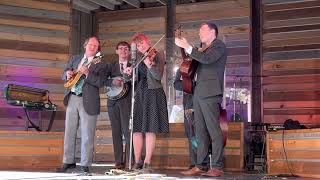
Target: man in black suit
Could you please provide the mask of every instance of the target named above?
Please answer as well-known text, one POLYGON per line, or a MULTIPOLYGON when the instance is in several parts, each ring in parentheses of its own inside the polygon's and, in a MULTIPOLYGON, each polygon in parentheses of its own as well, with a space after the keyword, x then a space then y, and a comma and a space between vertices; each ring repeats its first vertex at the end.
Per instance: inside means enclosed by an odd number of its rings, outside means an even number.
POLYGON ((89 37, 84 44, 85 53, 81 55, 72 56, 63 72, 62 79, 66 81, 71 79, 75 72, 81 73, 82 75, 78 82, 69 89, 66 89, 65 93, 64 104, 66 108, 65 132, 64 137, 64 148, 63 163, 61 167, 56 170, 59 172, 65 172, 69 169, 76 167, 75 160, 75 149, 78 125, 80 127, 81 137, 81 160, 80 164, 82 172, 89 173, 89 167, 92 163, 93 159, 93 151, 97 117, 100 112, 100 103, 99 88, 103 86, 103 77, 107 64, 99 61, 99 58, 94 58, 100 49, 100 43, 97 37, 89 37))
POLYGON ((176 45, 184 49, 190 57, 198 62, 198 68, 196 74, 196 85, 194 89, 193 105, 194 109, 195 124, 196 136, 199 141, 199 145, 197 149, 197 163, 195 167, 184 174, 189 175, 201 174, 205 176, 212 176, 214 177, 223 175, 223 140, 222 131, 220 127, 220 105, 223 96, 224 74, 225 66, 227 58, 227 50, 225 45, 221 40, 217 39, 218 29, 214 23, 203 23, 200 27, 199 34, 200 40, 202 44, 202 48, 196 49, 191 46, 185 38, 175 38, 176 45), (206 173, 205 170, 209 167, 203 167, 202 163, 206 158, 210 144, 212 147, 212 159, 210 167, 212 167, 206 173))
MULTIPOLYGON (((130 82, 126 82, 129 87, 127 93, 121 98, 116 100, 108 99, 107 105, 108 107, 108 112, 111 123, 112 131, 113 145, 115 160, 115 169, 124 169, 127 160, 129 156, 130 139, 129 124, 131 105, 131 94, 130 90, 131 84, 130 82), (122 136, 124 136, 126 144, 125 149, 126 155, 127 156, 123 157, 123 143, 122 136)), ((121 86, 121 83, 125 83, 129 78, 124 73, 125 69, 129 68, 131 66, 129 61, 130 53, 130 46, 126 41, 122 41, 117 44, 116 48, 116 52, 118 56, 118 60, 111 64, 110 68, 105 79, 107 79, 106 86, 121 86), (119 80, 118 77, 123 78, 119 80)))

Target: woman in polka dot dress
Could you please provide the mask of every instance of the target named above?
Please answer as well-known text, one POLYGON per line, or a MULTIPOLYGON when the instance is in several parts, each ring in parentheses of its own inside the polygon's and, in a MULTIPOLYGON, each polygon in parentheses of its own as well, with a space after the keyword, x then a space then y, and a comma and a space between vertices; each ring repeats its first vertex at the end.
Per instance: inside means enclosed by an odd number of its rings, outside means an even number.
MULTIPOLYGON (((150 165, 153 152, 155 148, 156 140, 156 133, 169 133, 169 126, 167 104, 165 93, 162 86, 161 81, 163 74, 165 61, 161 59, 159 54, 157 52, 153 59, 148 57, 138 65, 138 80, 135 100, 133 122, 133 141, 135 160, 136 164, 132 167, 135 169, 139 169, 143 168, 143 171, 151 171, 150 165), (146 147, 146 154, 143 162, 141 158, 141 154, 143 145, 143 137, 145 137, 146 147)), ((140 53, 144 54, 150 50, 151 46, 149 38, 143 34, 139 33, 134 36, 132 41, 137 45, 137 49, 140 53)))

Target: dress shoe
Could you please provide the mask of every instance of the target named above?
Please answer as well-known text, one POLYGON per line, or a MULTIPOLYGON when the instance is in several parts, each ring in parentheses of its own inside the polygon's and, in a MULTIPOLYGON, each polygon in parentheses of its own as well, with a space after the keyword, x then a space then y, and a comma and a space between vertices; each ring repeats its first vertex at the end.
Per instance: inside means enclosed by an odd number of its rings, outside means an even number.
POLYGON ((87 166, 81 166, 80 169, 82 173, 89 173, 89 167, 87 166))
POLYGON ((119 169, 124 170, 125 168, 125 164, 123 163, 116 163, 114 167, 114 169, 119 169))
POLYGON ((65 172, 69 169, 73 169, 76 168, 76 164, 75 163, 69 164, 63 163, 61 167, 57 168, 56 172, 65 172))
POLYGON ((211 169, 210 169, 206 172, 201 174, 202 176, 217 177, 222 176, 224 174, 223 170, 218 169, 214 168, 213 168, 211 169))
POLYGON ((201 175, 199 174, 204 173, 206 172, 202 170, 198 167, 192 167, 194 168, 184 171, 182 171, 181 174, 189 176, 196 175, 201 175))

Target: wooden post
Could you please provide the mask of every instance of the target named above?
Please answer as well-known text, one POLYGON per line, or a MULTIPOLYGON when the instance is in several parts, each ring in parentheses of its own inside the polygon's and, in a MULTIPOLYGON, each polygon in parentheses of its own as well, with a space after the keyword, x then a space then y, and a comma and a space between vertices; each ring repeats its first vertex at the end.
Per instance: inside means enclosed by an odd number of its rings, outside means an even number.
POLYGON ((252 112, 251 116, 252 122, 262 122, 263 115, 261 110, 262 108, 261 104, 262 100, 261 92, 262 78, 261 65, 262 67, 262 60, 261 56, 262 54, 261 49, 262 51, 261 44, 262 44, 261 40, 262 36, 261 27, 262 24, 260 12, 261 4, 261 0, 251 0, 251 13, 252 23, 251 46, 252 60, 251 58, 252 66, 252 80, 251 84, 252 94, 251 102, 252 112))
POLYGON ((174 92, 173 83, 174 79, 173 68, 173 63, 174 57, 173 59, 174 49, 174 34, 175 14, 175 1, 168 1, 166 7, 167 7, 166 24, 166 90, 168 105, 168 111, 170 116, 174 100, 174 92))

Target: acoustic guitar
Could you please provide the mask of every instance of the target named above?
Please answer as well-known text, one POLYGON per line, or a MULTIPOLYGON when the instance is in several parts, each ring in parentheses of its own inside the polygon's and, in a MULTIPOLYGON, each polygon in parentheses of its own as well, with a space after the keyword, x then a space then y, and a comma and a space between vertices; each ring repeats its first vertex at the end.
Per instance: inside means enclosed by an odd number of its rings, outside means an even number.
POLYGON ((222 131, 223 139, 223 147, 225 147, 226 146, 228 131, 227 113, 226 109, 225 109, 220 106, 220 127, 222 131))
MULTIPOLYGON (((198 62, 195 60, 194 60, 187 56, 187 55, 184 48, 180 48, 181 52, 182 59, 182 63, 180 66, 180 70, 182 78, 182 86, 183 92, 190 94, 193 94, 193 80, 198 66, 198 62)), ((180 39, 181 35, 181 26, 175 30, 175 36, 179 37, 180 39)))
MULTIPOLYGON (((70 89, 77 83, 83 74, 79 71, 76 71, 70 79, 65 83, 64 82, 64 87, 70 89)), ((86 67, 87 67, 91 64, 96 64, 100 62, 101 62, 101 60, 103 56, 99 53, 91 60, 91 61, 84 65, 86 67)))

